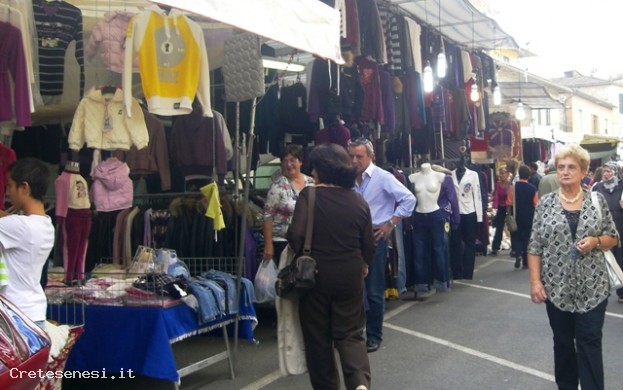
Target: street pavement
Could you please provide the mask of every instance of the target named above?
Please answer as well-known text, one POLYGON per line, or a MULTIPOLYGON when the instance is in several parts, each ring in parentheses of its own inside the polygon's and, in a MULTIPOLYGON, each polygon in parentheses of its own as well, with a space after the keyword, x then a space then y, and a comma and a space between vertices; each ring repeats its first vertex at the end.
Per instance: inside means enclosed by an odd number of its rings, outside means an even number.
MULTIPOLYGON (((552 336, 544 305, 535 305, 530 301, 528 271, 513 269, 514 260, 508 256, 508 251, 502 251, 495 257, 477 257, 474 279, 455 281, 450 292, 439 293, 412 301, 387 301, 384 328, 384 340, 379 350, 369 355, 372 372, 372 388, 387 390, 545 390, 554 389, 552 336)), ((252 390, 311 389, 307 374, 283 377, 279 372, 277 356, 276 319, 273 308, 258 308, 259 324, 255 331, 256 343, 240 339, 236 360, 235 379, 230 378, 227 363, 221 362, 182 378, 180 388, 184 390, 198 389, 227 390, 237 389, 252 390)), ((623 390, 623 306, 614 294, 609 300, 603 334, 605 377, 607 390, 623 390)), ((212 337, 196 337, 173 345, 179 364, 190 362, 224 347, 221 339, 212 337)), ((175 386, 160 382, 146 382, 144 377, 123 384, 115 383, 114 388, 129 388, 169 389, 175 386)))

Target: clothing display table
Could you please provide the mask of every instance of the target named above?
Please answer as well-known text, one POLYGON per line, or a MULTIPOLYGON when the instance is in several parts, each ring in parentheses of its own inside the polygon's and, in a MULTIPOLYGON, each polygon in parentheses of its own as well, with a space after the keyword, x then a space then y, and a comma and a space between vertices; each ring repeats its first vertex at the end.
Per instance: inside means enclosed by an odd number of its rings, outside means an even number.
MULTIPOLYGON (((226 351, 185 368, 177 368, 171 345, 186 338, 228 326, 231 335, 235 319, 235 315, 229 315, 200 326, 195 312, 184 303, 167 308, 88 305, 84 307, 84 317, 85 331, 74 347, 67 362, 65 369, 75 371, 96 371, 101 373, 105 370, 108 377, 122 372, 127 376, 131 368, 133 375, 141 375, 176 382, 183 376, 221 360, 229 359, 230 369, 233 377, 233 366, 232 351, 225 336, 226 351)), ((239 338, 253 340, 253 327, 257 322, 253 305, 245 306, 241 304, 239 316, 239 338)), ((72 311, 58 305, 48 305, 48 314, 56 312, 81 314, 81 309, 72 311)), ((81 319, 71 319, 79 323, 81 319)))

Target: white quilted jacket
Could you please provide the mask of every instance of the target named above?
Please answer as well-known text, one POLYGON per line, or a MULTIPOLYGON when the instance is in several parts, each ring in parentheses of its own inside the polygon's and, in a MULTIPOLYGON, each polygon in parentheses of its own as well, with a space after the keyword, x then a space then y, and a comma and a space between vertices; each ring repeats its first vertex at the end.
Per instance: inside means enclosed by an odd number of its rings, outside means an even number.
POLYGON ((79 104, 73 119, 72 126, 68 138, 69 148, 78 151, 86 144, 88 147, 106 150, 129 150, 133 144, 139 150, 147 146, 149 139, 143 113, 136 99, 132 99, 131 118, 126 115, 123 98, 123 91, 118 88, 114 94, 105 97, 99 89, 91 88, 79 104))

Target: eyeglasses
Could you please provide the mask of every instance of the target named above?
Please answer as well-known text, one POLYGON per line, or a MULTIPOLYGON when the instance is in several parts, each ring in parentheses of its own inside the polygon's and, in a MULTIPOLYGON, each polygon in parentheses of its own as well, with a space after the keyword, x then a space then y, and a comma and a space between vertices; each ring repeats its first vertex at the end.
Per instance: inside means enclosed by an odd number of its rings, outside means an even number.
POLYGON ((351 140, 351 144, 363 145, 370 144, 371 146, 372 142, 369 139, 365 138, 359 138, 352 141, 351 140))

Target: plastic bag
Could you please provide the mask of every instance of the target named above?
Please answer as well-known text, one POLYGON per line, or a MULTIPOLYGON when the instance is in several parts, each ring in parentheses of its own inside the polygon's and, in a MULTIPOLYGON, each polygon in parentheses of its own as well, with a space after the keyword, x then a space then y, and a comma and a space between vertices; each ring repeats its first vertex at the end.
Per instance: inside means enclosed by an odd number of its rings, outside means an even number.
POLYGON ((255 303, 271 303, 275 301, 276 292, 275 291, 275 283, 277 279, 278 270, 275 261, 270 260, 261 262, 254 280, 255 303))
POLYGON ((145 274, 151 272, 155 272, 156 270, 155 257, 156 259, 155 251, 154 249, 146 246, 139 245, 133 259, 128 272, 131 274, 145 274))
POLYGON ((172 249, 160 248, 155 250, 155 271, 162 273, 167 273, 170 266, 178 261, 176 251, 172 249))

